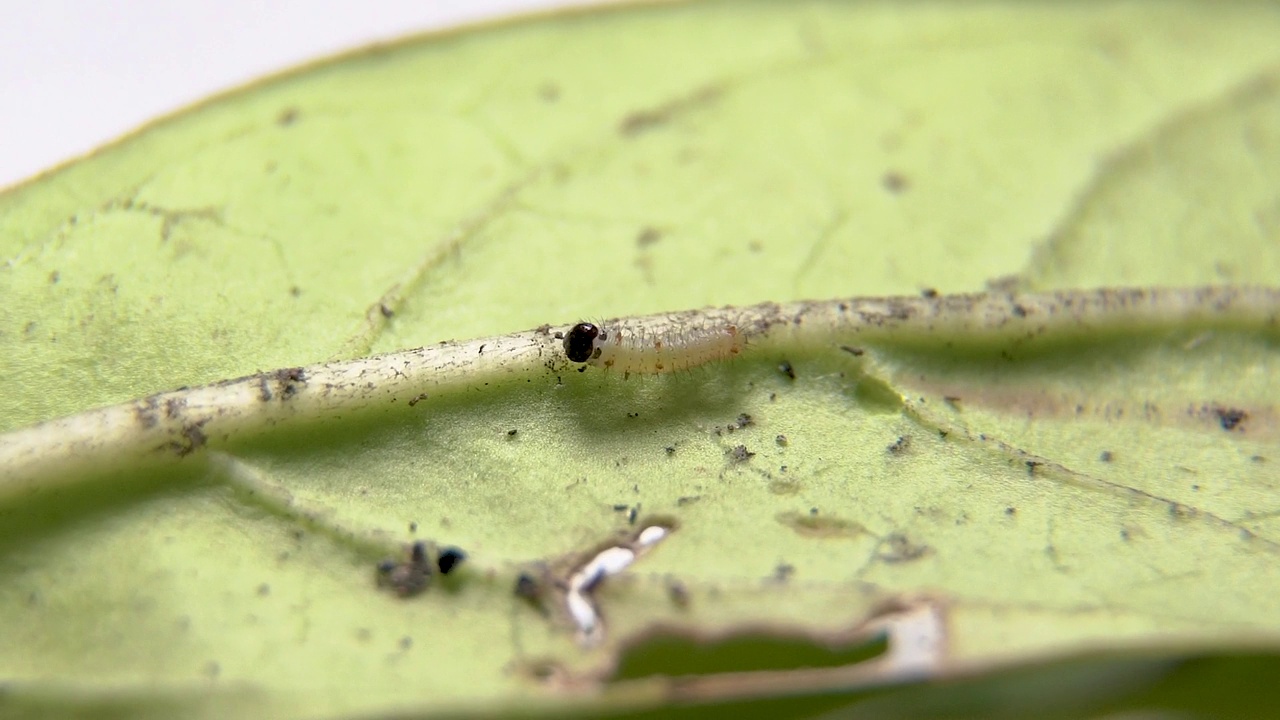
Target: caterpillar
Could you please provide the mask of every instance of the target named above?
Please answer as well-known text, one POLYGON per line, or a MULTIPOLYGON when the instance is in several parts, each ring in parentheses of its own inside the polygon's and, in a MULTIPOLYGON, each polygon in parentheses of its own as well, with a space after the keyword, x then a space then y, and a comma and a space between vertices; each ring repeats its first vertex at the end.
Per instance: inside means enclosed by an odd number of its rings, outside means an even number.
POLYGON ((615 322, 598 325, 588 322, 579 322, 563 335, 563 345, 566 357, 574 363, 581 363, 580 373, 590 366, 621 371, 626 378, 633 374, 658 374, 678 371, 737 356, 745 346, 746 336, 734 323, 695 324, 673 321, 666 323, 628 326, 615 322))

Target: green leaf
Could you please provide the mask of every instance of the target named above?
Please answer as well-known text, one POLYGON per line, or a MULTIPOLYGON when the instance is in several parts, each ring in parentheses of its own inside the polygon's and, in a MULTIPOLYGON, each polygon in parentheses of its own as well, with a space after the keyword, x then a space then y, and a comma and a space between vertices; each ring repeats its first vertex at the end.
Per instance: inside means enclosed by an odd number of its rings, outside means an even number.
MULTIPOLYGON (((674 700, 853 692, 903 675, 870 671, 881 621, 921 608, 946 620, 942 676, 1090 651, 1228 650, 1280 634, 1276 376, 1280 376, 1274 314, 1184 323, 1162 299, 1153 320, 1116 320, 1110 333, 1053 332, 1023 343, 940 325, 933 336, 862 336, 825 319, 796 335, 751 338, 738 359, 656 376, 574 370, 559 357, 510 375, 444 367, 426 398, 375 382, 363 407, 286 404, 299 382, 311 399, 324 389, 288 372, 263 375, 261 391, 279 405, 245 433, 194 424, 144 462, 122 449, 145 428, 200 410, 196 392, 121 407, 134 424, 94 426, 92 465, 0 485, 0 673, 19 713, 92 706, 133 716, 618 711, 674 700), (605 632, 585 647, 558 590, 596 553, 657 523, 672 532, 593 592, 605 632), (464 568, 410 598, 377 586, 374 563, 420 537, 467 551, 464 568), (693 638, 730 643, 694 662, 704 681, 666 682, 662 649, 693 638), (544 589, 531 603, 514 594, 521 572, 544 589)), ((701 2, 562 15, 417 39, 324 63, 211 101, 0 196, 0 432, 0 451, 42 437, 37 460, 69 456, 87 424, 26 426, 184 386, 425 345, 474 338, 616 316, 815 298, 1126 286, 1271 285, 1280 274, 1280 9, 1274 3, 1149 2, 973 3, 701 2)))

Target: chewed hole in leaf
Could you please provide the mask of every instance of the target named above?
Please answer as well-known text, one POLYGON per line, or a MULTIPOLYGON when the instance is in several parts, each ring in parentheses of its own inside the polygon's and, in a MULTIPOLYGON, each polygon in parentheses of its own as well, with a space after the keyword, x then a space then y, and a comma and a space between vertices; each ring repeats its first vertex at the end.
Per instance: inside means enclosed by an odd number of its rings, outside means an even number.
POLYGON ((806 635, 746 630, 741 633, 711 640, 673 631, 659 631, 643 638, 623 651, 614 672, 606 681, 615 682, 658 676, 674 677, 714 675, 718 674, 842 667, 859 663, 881 656, 888 647, 887 633, 880 633, 846 643, 825 643, 806 635))

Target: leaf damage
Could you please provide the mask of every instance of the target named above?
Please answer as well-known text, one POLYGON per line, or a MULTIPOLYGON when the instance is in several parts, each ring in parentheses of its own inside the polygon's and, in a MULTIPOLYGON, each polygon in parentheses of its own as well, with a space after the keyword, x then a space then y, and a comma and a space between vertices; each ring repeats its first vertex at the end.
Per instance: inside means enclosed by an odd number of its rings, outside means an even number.
POLYGON ((579 692, 602 689, 625 693, 629 687, 645 687, 657 691, 666 703, 800 694, 840 688, 844 690, 924 679, 938 675, 944 666, 949 647, 947 605, 936 598, 916 596, 883 600, 869 613, 838 630, 814 630, 799 626, 759 623, 703 629, 696 626, 665 623, 646 628, 621 642, 614 653, 596 668, 576 674, 548 660, 539 664, 541 681, 563 691, 579 692))

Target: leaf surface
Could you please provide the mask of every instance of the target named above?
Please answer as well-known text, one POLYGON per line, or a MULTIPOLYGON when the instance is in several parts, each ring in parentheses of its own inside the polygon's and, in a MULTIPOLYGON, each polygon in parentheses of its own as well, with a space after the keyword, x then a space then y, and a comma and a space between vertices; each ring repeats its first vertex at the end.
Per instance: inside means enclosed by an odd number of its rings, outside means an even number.
MULTIPOLYGON (((1032 290, 1117 285, 1272 284, 1280 271, 1280 9, 1275 3, 695 3, 563 15, 427 37, 319 64, 213 100, 1 196, 0 431, 163 390, 278 368, 587 319, 761 301, 982 290, 989 283, 1032 290)), ((659 623, 710 633, 757 627, 833 639, 894 598, 931 596, 948 608, 948 663, 980 666, 1090 648, 1275 640, 1280 607, 1275 337, 1262 332, 1137 331, 1132 336, 1067 343, 1020 355, 1000 346, 895 345, 750 349, 739 360, 656 377, 576 372, 397 404, 378 413, 318 418, 198 452, 172 466, 120 473, 7 499, 0 507, 0 672, 31 697, 140 697, 136 711, 303 715, 581 705, 591 692, 555 692, 529 674, 550 663, 576 678, 604 667, 626 642, 659 623), (583 650, 563 616, 542 613, 512 595, 520 571, 562 573, 603 544, 657 521, 675 524, 670 537, 596 592, 608 633, 600 646, 583 650), (408 600, 374 587, 373 559, 416 537, 464 548, 470 557, 462 578, 408 600)), ((663 687, 641 681, 604 701, 644 705, 663 687)))

